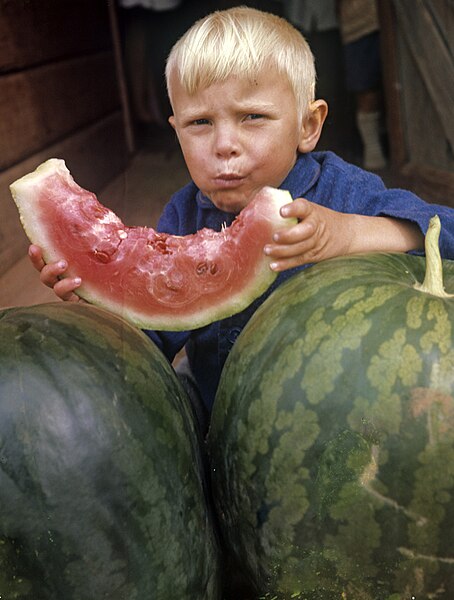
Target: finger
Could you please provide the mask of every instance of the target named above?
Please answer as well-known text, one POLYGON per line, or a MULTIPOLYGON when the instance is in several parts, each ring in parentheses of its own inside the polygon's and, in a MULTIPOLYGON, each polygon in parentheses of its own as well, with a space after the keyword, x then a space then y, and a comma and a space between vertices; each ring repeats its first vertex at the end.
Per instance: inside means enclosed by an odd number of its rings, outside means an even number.
POLYGON ((313 248, 314 248, 312 239, 306 241, 293 244, 279 245, 276 244, 269 248, 269 250, 267 246, 265 253, 266 254, 273 259, 285 258, 289 258, 293 256, 302 255, 307 255, 312 254, 313 248))
POLYGON ((67 268, 67 263, 63 260, 51 263, 43 266, 40 272, 40 279, 43 284, 49 287, 53 288, 60 278, 65 272, 67 268))
POLYGON ((59 281, 53 287, 55 294, 63 301, 77 302, 81 299, 74 292, 81 284, 81 278, 66 278, 59 281))
POLYGON ((42 252, 40 247, 33 244, 29 246, 28 253, 30 259, 33 266, 36 270, 41 271, 45 264, 42 256, 42 252))
POLYGON ((264 253, 268 256, 277 258, 282 257, 289 257, 298 254, 313 251, 314 245, 320 236, 316 237, 316 225, 311 221, 307 221, 294 226, 289 229, 284 229, 277 232, 273 235, 274 243, 267 244, 264 248, 264 253))
POLYGON ((313 261, 305 259, 304 255, 299 255, 297 256, 293 256, 289 258, 280 259, 274 260, 270 263, 270 267, 273 271, 278 272, 297 267, 304 265, 311 264, 313 261))
POLYGON ((281 216, 285 218, 289 218, 304 219, 310 213, 312 206, 311 202, 302 198, 297 198, 290 203, 283 206, 280 211, 281 216))
POLYGON ((316 244, 316 240, 312 234, 308 239, 292 244, 285 244, 281 245, 277 244, 269 245, 265 247, 265 254, 271 258, 270 266, 272 270, 279 271, 310 263, 319 262, 320 258, 320 249, 316 244))
POLYGON ((280 245, 289 244, 294 244, 298 242, 307 240, 314 235, 316 228, 314 223, 309 219, 307 219, 290 228, 282 228, 273 235, 273 242, 280 245))

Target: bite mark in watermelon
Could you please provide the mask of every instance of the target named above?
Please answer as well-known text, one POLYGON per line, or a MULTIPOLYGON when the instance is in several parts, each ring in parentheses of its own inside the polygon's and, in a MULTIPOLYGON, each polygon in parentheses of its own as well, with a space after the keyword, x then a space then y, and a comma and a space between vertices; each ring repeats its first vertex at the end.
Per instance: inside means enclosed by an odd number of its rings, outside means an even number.
POLYGON ((63 160, 50 158, 31 173, 15 181, 9 188, 19 211, 22 224, 31 242, 41 246, 46 263, 62 259, 68 262, 67 277, 81 277, 82 285, 75 291, 80 297, 120 315, 132 323, 145 329, 174 330, 194 329, 241 311, 266 290, 277 276, 269 267, 271 260, 262 251, 276 230, 295 224, 295 219, 283 219, 279 213, 281 207, 293 200, 287 191, 264 187, 246 208, 239 214, 231 225, 219 232, 206 228, 187 236, 176 236, 157 232, 150 227, 127 227, 116 214, 101 204, 94 194, 80 187, 73 179, 63 160))

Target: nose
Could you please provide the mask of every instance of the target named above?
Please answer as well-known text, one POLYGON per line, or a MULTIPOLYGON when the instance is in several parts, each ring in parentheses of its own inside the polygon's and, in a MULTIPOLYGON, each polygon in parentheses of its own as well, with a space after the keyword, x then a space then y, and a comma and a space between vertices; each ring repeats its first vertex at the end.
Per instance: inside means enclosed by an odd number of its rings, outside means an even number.
POLYGON ((214 137, 214 150, 216 155, 223 158, 226 158, 238 155, 240 152, 241 143, 240 142, 240 134, 234 124, 230 123, 218 123, 215 128, 214 137))

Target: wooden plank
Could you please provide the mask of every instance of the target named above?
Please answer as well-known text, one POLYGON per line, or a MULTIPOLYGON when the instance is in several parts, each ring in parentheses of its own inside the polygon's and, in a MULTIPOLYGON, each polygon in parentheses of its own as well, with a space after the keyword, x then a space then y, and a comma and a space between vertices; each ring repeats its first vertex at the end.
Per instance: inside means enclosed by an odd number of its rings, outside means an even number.
POLYGON ((5 169, 20 161, 57 140, 115 110, 120 103, 113 56, 111 50, 100 54, 87 56, 0 77, 0 169, 5 169))
POLYGON ((399 60, 397 48, 397 30, 395 13, 392 0, 380 0, 377 4, 380 23, 381 51, 383 70, 383 79, 386 108, 387 130, 389 138, 391 166, 396 170, 407 161, 407 155, 404 131, 402 108, 402 88, 400 83, 399 66, 399 60))
POLYGON ((58 301, 58 299, 52 290, 41 283, 39 275, 32 265, 26 254, 10 269, 5 274, 0 277, 0 308, 5 308, 15 306, 26 306, 58 301))
POLYGON ((401 81, 404 98, 406 133, 406 143, 408 155, 408 162, 420 164, 424 166, 431 166, 441 171, 454 171, 454 158, 449 150, 450 145, 446 137, 445 131, 429 94, 427 87, 421 77, 417 67, 406 45, 402 42, 400 55, 401 71, 401 81), (428 126, 419 126, 423 123, 428 126))
POLYGON ((440 31, 443 38, 451 53, 454 53, 454 7, 452 2, 428 0, 423 0, 427 11, 432 15, 437 27, 440 31))
POLYGON ((0 72, 5 72, 66 57, 94 52, 111 47, 107 0, 0 0, 0 72))
POLYGON ((434 107, 442 124, 451 147, 454 148, 454 65, 452 57, 444 40, 422 0, 394 0, 394 5, 396 12, 399 27, 403 34, 407 45, 417 66, 422 78, 426 85, 434 107))
POLYGON ((16 179, 33 170, 41 163, 51 157, 63 158, 78 184, 92 191, 97 192, 126 167, 129 155, 126 148, 122 115, 120 111, 116 111, 101 121, 43 150, 0 174, 0 274, 4 273, 17 261, 22 258, 28 245, 28 241, 22 229, 16 207, 10 195, 9 186, 16 179))
POLYGON ((112 36, 114 54, 118 85, 121 103, 122 103, 125 132, 125 136, 129 152, 132 153, 136 150, 136 143, 132 120, 132 116, 128 93, 121 41, 117 6, 111 2, 109 4, 109 17, 112 36))
POLYGON ((454 208, 454 173, 452 173, 417 163, 408 163, 401 171, 405 185, 421 197, 428 202, 446 205, 454 208))

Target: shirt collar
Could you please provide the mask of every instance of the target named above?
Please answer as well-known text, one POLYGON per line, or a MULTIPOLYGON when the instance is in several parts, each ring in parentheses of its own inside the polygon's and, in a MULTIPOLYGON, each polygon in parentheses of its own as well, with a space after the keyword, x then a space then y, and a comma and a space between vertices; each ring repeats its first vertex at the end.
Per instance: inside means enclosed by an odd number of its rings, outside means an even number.
POLYGON ((292 198, 304 197, 307 193, 314 185, 319 180, 321 169, 319 162, 315 158, 312 153, 298 155, 295 165, 279 188, 286 190, 291 194, 292 198))
POLYGON ((200 189, 198 189, 196 195, 196 201, 198 208, 205 209, 211 209, 215 208, 215 207, 211 200, 206 196, 202 193, 200 189))
MULTIPOLYGON (((279 188, 286 190, 291 194, 292 198, 303 197, 313 186, 319 178, 321 169, 319 163, 314 157, 311 152, 307 154, 299 154, 296 163, 279 188)), ((215 208, 210 199, 198 190, 196 196, 196 201, 199 208, 204 209, 211 209, 215 208)))

